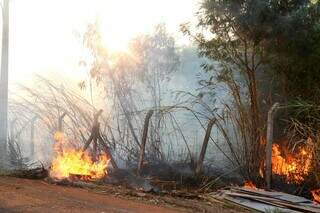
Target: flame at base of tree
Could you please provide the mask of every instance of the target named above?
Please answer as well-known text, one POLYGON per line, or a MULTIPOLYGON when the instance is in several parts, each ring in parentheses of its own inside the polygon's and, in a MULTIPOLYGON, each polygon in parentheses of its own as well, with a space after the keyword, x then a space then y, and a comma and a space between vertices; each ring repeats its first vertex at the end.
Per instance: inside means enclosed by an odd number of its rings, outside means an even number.
POLYGON ((56 141, 54 148, 55 152, 55 156, 52 162, 50 172, 50 176, 54 178, 61 179, 68 178, 72 175, 77 175, 75 176, 84 177, 81 179, 89 180, 98 179, 102 178, 107 175, 106 170, 108 166, 109 160, 106 154, 100 155, 97 161, 93 161, 92 157, 86 152, 76 150, 75 148, 65 147, 67 143, 64 139, 63 134, 57 132, 54 137, 56 141))

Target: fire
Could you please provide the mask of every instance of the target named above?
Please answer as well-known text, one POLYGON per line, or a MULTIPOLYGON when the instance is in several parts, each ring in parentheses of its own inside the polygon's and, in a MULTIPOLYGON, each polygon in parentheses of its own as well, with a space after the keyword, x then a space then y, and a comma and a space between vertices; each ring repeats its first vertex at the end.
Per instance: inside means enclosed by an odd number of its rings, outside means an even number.
POLYGON ((304 177, 308 175, 311 169, 312 159, 312 154, 309 154, 305 148, 300 148, 297 154, 287 154, 284 158, 282 153, 281 152, 280 147, 278 144, 274 144, 272 148, 272 173, 280 175, 285 176, 287 181, 290 182, 297 183, 301 183, 304 179, 304 177))
POLYGON ((317 190, 313 190, 311 191, 313 198, 313 200, 318 203, 320 203, 320 189, 315 189, 317 190))
POLYGON ((244 184, 244 188, 251 189, 257 189, 256 185, 251 181, 246 181, 244 184))
POLYGON ((108 158, 104 155, 99 156, 99 160, 97 162, 93 162, 92 158, 86 153, 81 151, 71 150, 66 150, 61 153, 60 152, 52 162, 51 170, 50 172, 50 176, 60 179, 67 178, 71 175, 79 175, 88 177, 91 179, 98 179, 104 177, 106 174, 106 170, 108 163, 108 158))
POLYGON ((104 154, 99 156, 97 161, 93 161, 91 157, 87 152, 79 151, 73 148, 65 147, 66 141, 60 133, 56 133, 55 136, 56 143, 54 148, 55 152, 55 158, 53 159, 50 171, 50 176, 59 179, 68 178, 72 175, 83 177, 82 179, 90 180, 94 179, 98 179, 103 177, 107 174, 106 171, 109 161, 108 157, 104 154))

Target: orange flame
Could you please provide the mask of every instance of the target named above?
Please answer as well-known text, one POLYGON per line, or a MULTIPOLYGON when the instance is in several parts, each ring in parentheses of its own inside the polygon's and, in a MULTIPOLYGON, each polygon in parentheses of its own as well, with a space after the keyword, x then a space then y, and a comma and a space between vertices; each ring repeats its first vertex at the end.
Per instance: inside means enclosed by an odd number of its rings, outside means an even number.
POLYGON ((315 189, 317 190, 313 190, 311 191, 313 198, 313 200, 318 203, 320 203, 320 189, 315 189))
POLYGON ((257 189, 256 185, 251 181, 246 181, 244 184, 244 188, 249 189, 257 189))
POLYGON ((301 183, 304 179, 304 177, 308 175, 311 169, 312 159, 312 154, 310 154, 304 149, 306 148, 301 148, 297 154, 287 154, 286 157, 283 157, 280 148, 278 144, 274 144, 272 148, 272 172, 275 174, 281 175, 286 177, 287 182, 292 183, 301 183))
POLYGON ((107 174, 106 171, 109 161, 106 154, 100 155, 97 161, 95 163, 91 158, 88 153, 82 151, 78 151, 73 148, 67 147, 64 146, 68 143, 64 140, 63 133, 56 133, 54 137, 56 141, 54 148, 55 152, 55 158, 53 159, 50 171, 50 176, 59 179, 68 178, 72 175, 77 175, 85 177, 84 179, 89 179, 89 180, 102 178, 107 174))

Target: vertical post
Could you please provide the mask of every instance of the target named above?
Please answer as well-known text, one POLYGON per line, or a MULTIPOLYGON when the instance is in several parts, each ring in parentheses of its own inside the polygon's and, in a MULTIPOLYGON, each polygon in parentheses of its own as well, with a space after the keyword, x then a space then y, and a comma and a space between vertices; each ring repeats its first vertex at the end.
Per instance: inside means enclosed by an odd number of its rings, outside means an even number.
POLYGON ((97 142, 100 136, 100 124, 98 120, 99 116, 102 114, 103 110, 100 110, 94 115, 94 119, 92 128, 91 133, 89 138, 86 142, 83 148, 82 149, 83 153, 89 146, 91 142, 93 145, 93 149, 92 153, 93 159, 95 162, 97 159, 96 154, 97 156, 97 142))
POLYGON ((143 165, 144 158, 145 152, 145 147, 147 139, 149 124, 149 122, 153 114, 153 110, 149 110, 145 118, 144 123, 143 135, 142 136, 142 141, 139 159, 138 168, 137 172, 139 176, 141 173, 141 172, 143 165))
POLYGON ((2 37, 2 47, 1 64, 0 87, 0 160, 1 160, 0 164, 4 165, 4 161, 6 158, 7 153, 8 127, 8 68, 9 52, 8 54, 9 48, 9 0, 3 0, 2 11, 3 22, 2 37))
POLYGON ((279 103, 275 103, 270 109, 268 112, 267 125, 266 147, 266 162, 265 166, 266 166, 265 170, 266 174, 266 179, 267 189, 270 190, 271 188, 272 167, 272 146, 273 140, 274 116, 276 112, 279 107, 279 103))
POLYGON ((211 133, 211 131, 216 120, 217 119, 211 119, 208 124, 205 136, 204 138, 202 147, 197 164, 196 170, 196 174, 199 175, 202 171, 203 167, 203 163, 204 159, 208 144, 211 133))

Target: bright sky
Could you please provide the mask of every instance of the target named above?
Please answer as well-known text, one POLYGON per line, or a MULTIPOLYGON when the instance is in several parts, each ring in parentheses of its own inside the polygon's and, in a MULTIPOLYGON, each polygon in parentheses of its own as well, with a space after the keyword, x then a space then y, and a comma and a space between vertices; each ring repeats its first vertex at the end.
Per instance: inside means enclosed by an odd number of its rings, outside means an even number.
POLYGON ((120 49, 124 49, 129 40, 139 34, 150 32, 156 24, 162 22, 166 23, 169 32, 176 36, 179 43, 187 42, 178 30, 181 23, 194 20, 194 15, 198 7, 198 0, 11 0, 10 5, 10 72, 9 76, 11 82, 14 82, 31 79, 32 73, 38 73, 42 75, 59 72, 69 78, 74 75, 77 75, 78 63, 83 55, 83 50, 77 34, 82 33, 88 23, 92 23, 98 19, 102 26, 103 35, 109 48, 115 51, 120 49))

